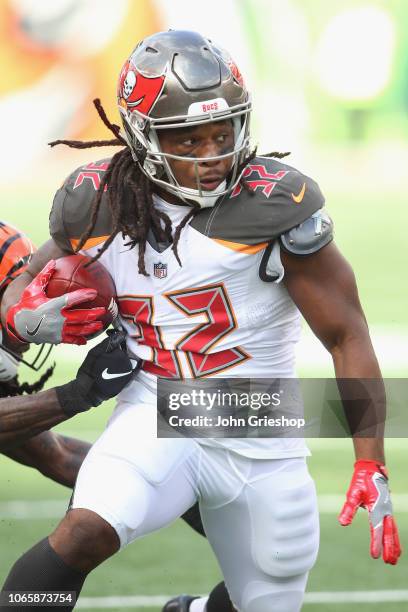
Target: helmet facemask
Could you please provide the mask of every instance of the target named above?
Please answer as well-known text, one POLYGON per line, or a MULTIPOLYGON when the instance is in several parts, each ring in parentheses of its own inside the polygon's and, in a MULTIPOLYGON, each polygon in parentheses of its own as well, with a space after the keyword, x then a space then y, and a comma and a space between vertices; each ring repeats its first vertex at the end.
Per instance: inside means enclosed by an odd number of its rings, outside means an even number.
POLYGON ((30 369, 36 372, 40 371, 44 366, 48 359, 53 348, 53 345, 49 345, 43 344, 38 347, 33 347, 34 353, 33 358, 29 360, 23 357, 23 354, 13 350, 5 345, 2 340, 2 331, 0 328, 0 382, 12 379, 17 375, 17 371, 20 364, 23 364, 30 369))
POLYGON ((53 373, 55 367, 55 363, 50 366, 40 377, 36 382, 32 383, 24 382, 22 384, 19 380, 19 366, 22 363, 36 372, 42 369, 52 349, 52 345, 43 345, 40 347, 35 347, 36 354, 35 358, 31 361, 24 359, 21 353, 12 350, 4 341, 2 331, 0 326, 0 397, 9 397, 26 393, 31 394, 40 391, 53 373))
POLYGON ((15 378, 17 374, 19 363, 15 355, 8 350, 3 344, 2 339, 2 331, 0 327, 0 383, 7 382, 15 378))
POLYGON ((131 149, 133 157, 147 177, 158 186, 186 202, 194 201, 201 207, 213 206, 218 198, 231 192, 240 179, 239 170, 243 161, 248 155, 250 146, 249 127, 251 108, 250 97, 243 84, 242 79, 230 57, 216 48, 207 40, 192 32, 170 32, 154 35, 139 45, 125 66, 128 72, 122 73, 119 85, 119 107, 127 141, 131 149), (234 131, 234 143, 233 150, 222 155, 204 158, 174 155, 162 151, 159 138, 160 130, 180 129, 227 120, 232 119, 234 131), (213 191, 205 190, 200 182, 198 168, 200 163, 216 161, 231 158, 231 169, 223 182, 213 191), (139 93, 134 95, 136 102, 129 102, 129 89, 125 89, 129 83, 137 83, 139 75, 144 84, 161 78, 161 88, 148 112, 141 112, 144 100, 139 93), (194 55, 215 73, 213 84, 206 88, 189 89, 185 83, 194 80, 188 71, 194 69, 194 55), (195 189, 185 187, 178 182, 171 168, 171 159, 193 163, 197 185, 195 189), (153 76, 141 72, 147 49, 157 49, 157 55, 162 56, 162 63, 158 62, 157 67, 162 67, 162 72, 153 76), (193 54, 183 65, 183 39, 193 50, 193 54), (178 55, 182 58, 178 73, 173 61, 178 55), (127 78, 130 73, 137 75, 131 79, 127 78), (215 81, 219 73, 219 82, 215 81))
MULTIPOLYGON (((0 303, 4 292, 10 283, 26 270, 32 256, 36 249, 27 236, 14 227, 4 221, 0 221, 0 303)), ((0 325, 0 383, 14 378, 17 374, 17 370, 20 364, 24 364, 31 369, 37 372, 42 368, 47 360, 52 349, 52 345, 41 345, 30 350, 30 358, 24 357, 22 352, 16 351, 11 348, 4 337, 3 332, 0 325)))

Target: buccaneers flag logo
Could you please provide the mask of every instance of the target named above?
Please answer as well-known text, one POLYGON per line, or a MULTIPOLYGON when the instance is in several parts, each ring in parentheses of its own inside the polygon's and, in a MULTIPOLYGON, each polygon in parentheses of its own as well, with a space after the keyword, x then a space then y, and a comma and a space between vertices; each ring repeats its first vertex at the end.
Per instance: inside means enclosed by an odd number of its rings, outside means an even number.
POLYGON ((230 69, 233 76, 242 88, 243 86, 244 88, 244 83, 242 75, 239 69, 235 63, 231 58, 228 63, 228 65, 230 69))
POLYGON ((154 77, 147 77, 139 73, 130 61, 127 61, 123 67, 119 78, 118 91, 118 102, 124 108, 130 111, 136 110, 143 114, 148 115, 161 93, 164 85, 165 75, 154 77))

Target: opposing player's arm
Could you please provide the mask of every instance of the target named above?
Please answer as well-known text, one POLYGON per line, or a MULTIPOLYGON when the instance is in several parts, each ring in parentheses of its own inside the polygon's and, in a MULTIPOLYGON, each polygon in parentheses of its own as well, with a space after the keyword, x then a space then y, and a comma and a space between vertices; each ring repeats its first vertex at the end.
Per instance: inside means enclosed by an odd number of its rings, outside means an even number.
POLYGON ((56 393, 56 389, 50 389, 34 395, 26 395, 0 399, 0 452, 4 453, 18 446, 28 439, 66 420, 68 416, 62 409, 56 393))
POLYGON ((106 400, 116 396, 133 378, 140 364, 129 358, 124 345, 124 332, 112 331, 107 338, 90 350, 78 371, 75 379, 64 385, 31 396, 27 395, 3 398, 0 402, 0 451, 4 452, 20 445, 26 440, 70 418, 76 414, 87 410, 92 407, 97 406, 106 400), (115 376, 106 376, 107 372, 115 376))
POLYGON ((4 452, 5 455, 22 464, 36 469, 45 476, 60 484, 73 488, 76 480, 79 469, 91 446, 88 442, 60 435, 53 432, 45 431, 16 448, 10 449, 4 452))
MULTIPOLYGON (((306 256, 298 256, 282 250, 281 258, 285 271, 285 284, 292 298, 313 331, 330 353, 333 360, 336 376, 339 380, 346 379, 373 379, 373 384, 366 386, 365 390, 369 395, 366 402, 362 401, 360 408, 354 401, 350 402, 352 390, 345 382, 339 384, 339 390, 343 397, 345 408, 352 432, 356 429, 355 423, 362 423, 355 419, 356 412, 360 411, 359 418, 364 418, 369 426, 378 424, 379 437, 371 438, 355 436, 354 442, 357 459, 373 459, 384 463, 384 453, 381 429, 385 416, 384 393, 379 366, 372 345, 365 317, 360 303, 354 274, 350 265, 341 254, 333 242, 314 253, 306 256), (371 414, 367 414, 367 406, 370 406, 371 414)), ((358 386, 359 394, 362 389, 358 386)))

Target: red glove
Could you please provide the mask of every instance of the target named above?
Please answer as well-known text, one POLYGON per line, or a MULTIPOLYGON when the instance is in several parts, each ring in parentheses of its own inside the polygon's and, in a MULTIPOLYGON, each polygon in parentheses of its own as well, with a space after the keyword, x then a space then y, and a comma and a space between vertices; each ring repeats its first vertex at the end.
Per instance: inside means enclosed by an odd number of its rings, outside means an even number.
POLYGON ((53 344, 65 343, 82 345, 86 344, 88 337, 103 329, 103 323, 99 319, 106 314, 106 309, 102 307, 87 309, 71 309, 75 305, 93 300, 98 293, 93 289, 79 289, 54 298, 47 298, 45 289, 55 269, 56 261, 52 259, 26 288, 22 294, 19 302, 8 310, 6 322, 8 333, 21 342, 26 342, 38 344, 48 343, 53 344))
POLYGON ((369 460, 357 460, 354 466, 354 473, 346 497, 346 501, 338 518, 341 525, 345 526, 351 523, 359 507, 366 508, 369 514, 371 540, 370 547, 370 553, 373 558, 379 558, 381 554, 385 563, 395 565, 402 551, 400 545, 396 523, 393 517, 393 512, 388 483, 388 476, 386 468, 377 461, 369 460))

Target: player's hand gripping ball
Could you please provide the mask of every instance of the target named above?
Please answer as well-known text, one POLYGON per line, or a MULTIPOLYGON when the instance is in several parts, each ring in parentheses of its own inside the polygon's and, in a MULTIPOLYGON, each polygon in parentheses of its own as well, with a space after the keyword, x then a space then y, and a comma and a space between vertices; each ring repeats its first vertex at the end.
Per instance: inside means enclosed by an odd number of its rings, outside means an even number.
POLYGON ((116 293, 114 283, 109 273, 99 261, 89 263, 92 258, 77 254, 50 261, 45 267, 25 289, 18 303, 9 309, 7 316, 7 328, 9 333, 20 341, 38 344, 46 343, 57 344, 61 343, 84 344, 109 326, 117 314, 116 293))

